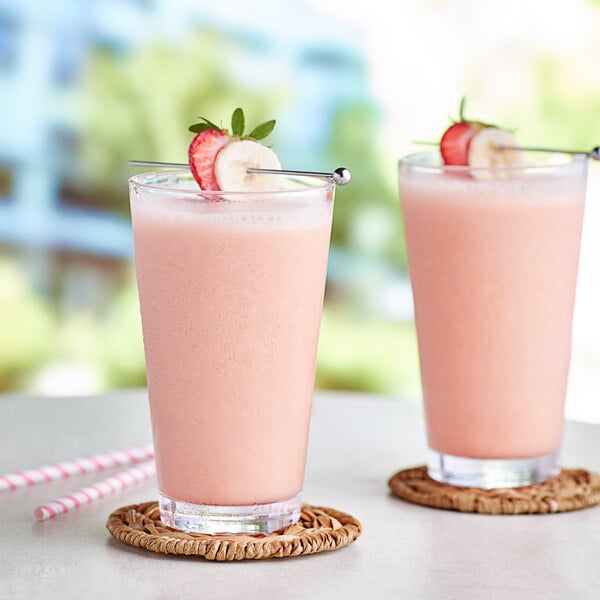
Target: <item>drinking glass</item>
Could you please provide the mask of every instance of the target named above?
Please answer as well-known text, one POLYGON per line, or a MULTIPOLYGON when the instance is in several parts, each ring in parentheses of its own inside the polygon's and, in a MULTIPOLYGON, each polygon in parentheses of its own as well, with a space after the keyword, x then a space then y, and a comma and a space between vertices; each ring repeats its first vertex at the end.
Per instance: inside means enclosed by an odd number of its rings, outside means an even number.
POLYGON ((140 174, 130 179, 130 199, 134 237, 136 270, 143 329, 148 389, 157 471, 161 520, 167 525, 191 532, 216 533, 271 532, 296 522, 299 517, 330 236, 335 184, 326 179, 273 177, 273 192, 200 191, 188 170, 140 174))
POLYGON ((409 269, 413 292, 428 443, 428 473, 433 479, 453 485, 486 488, 521 486, 543 481, 557 475, 571 346, 571 332, 586 183, 587 157, 529 152, 525 166, 477 168, 444 165, 438 153, 423 153, 405 157, 399 161, 400 196, 405 228, 409 269))

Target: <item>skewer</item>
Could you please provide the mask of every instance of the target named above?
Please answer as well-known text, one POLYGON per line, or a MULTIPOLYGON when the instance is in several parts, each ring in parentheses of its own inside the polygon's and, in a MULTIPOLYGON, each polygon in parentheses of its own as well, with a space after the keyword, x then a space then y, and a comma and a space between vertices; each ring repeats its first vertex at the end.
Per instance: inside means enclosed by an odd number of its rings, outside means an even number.
POLYGON ((594 160, 600 160, 600 146, 595 147, 590 151, 564 150, 539 147, 530 147, 508 146, 497 146, 498 150, 528 151, 535 152, 562 153, 562 154, 579 155, 586 156, 594 160))
MULTIPOLYGON (((331 178, 336 185, 347 185, 351 180, 351 173, 347 168, 339 166, 332 172, 318 172, 308 171, 286 170, 251 168, 246 169, 248 173, 257 173, 300 176, 319 177, 321 178, 326 177, 331 178)), ((126 163, 132 166, 151 166, 159 168, 187 168, 189 165, 182 163, 175 163, 151 161, 143 161, 131 160, 126 163)))
MULTIPOLYGON (((600 160, 600 146, 595 147, 590 151, 566 150, 541 147, 502 146, 496 146, 497 150, 519 151, 542 152, 553 153, 560 153, 574 155, 580 155, 585 156, 594 160, 600 160)), ((439 142, 432 142, 416 140, 412 143, 420 145, 439 146, 439 142)))
POLYGON ((133 166, 152 166, 160 168, 185 168, 190 166, 188 164, 178 163, 163 162, 153 161, 147 161, 129 160, 126 164, 133 166))
POLYGON ((316 172, 308 171, 286 170, 251 168, 246 169, 248 173, 254 173, 277 174, 301 176, 318 177, 327 177, 332 178, 335 184, 340 185, 345 185, 349 183, 351 179, 351 173, 346 167, 338 167, 332 172, 316 172))

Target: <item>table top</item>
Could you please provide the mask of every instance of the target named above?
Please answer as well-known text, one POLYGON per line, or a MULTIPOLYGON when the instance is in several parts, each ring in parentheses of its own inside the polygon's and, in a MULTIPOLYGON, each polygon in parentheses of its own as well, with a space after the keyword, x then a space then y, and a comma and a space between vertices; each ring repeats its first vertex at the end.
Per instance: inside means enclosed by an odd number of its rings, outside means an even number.
MULTIPOLYGON (((314 405, 304 495, 306 502, 336 508, 355 516, 363 523, 363 535, 355 542, 337 551, 305 557, 224 563, 155 554, 114 541, 105 528, 106 517, 117 507, 156 498, 155 478, 49 521, 34 523, 32 516, 33 507, 98 480, 101 476, 94 474, 0 494, 0 599, 140 598, 201 597, 250 599, 255 598, 442 598, 579 599, 600 597, 600 507, 553 515, 490 516, 437 510, 407 503, 390 495, 386 480, 399 469, 424 463, 425 436, 420 404, 397 399, 347 393, 316 393, 314 405)), ((89 398, 42 398, 23 395, 0 395, 0 474, 151 441, 146 391, 136 390, 89 398)), ((568 421, 566 426, 562 465, 600 471, 600 426, 568 421)))

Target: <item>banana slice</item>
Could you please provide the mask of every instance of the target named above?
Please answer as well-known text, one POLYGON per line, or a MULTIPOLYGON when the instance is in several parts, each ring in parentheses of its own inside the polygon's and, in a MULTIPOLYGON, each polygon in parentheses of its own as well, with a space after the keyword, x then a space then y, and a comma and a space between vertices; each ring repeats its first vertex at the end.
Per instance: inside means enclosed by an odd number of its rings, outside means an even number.
POLYGON ((238 140, 228 143, 217 155, 214 168, 216 179, 220 189, 224 191, 265 191, 277 189, 276 184, 277 176, 268 174, 252 173, 247 173, 247 168, 282 169, 277 155, 269 148, 251 140, 238 140))
MULTIPOLYGON (((470 167, 517 167, 526 165, 524 153, 520 150, 501 150, 502 146, 520 147, 514 135, 503 129, 487 126, 474 135, 470 143, 468 154, 468 163, 470 167)), ((475 177, 484 179, 501 178, 508 175, 491 169, 479 171, 474 170, 470 173, 475 177)))

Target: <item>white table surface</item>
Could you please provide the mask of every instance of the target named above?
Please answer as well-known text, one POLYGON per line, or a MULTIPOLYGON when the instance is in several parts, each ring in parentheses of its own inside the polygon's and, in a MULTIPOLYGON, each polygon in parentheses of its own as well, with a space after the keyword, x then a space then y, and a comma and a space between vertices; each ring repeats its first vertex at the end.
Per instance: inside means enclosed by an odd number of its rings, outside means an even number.
MULTIPOLYGON (((343 393, 318 393, 315 398, 304 497, 307 502, 337 508, 360 519, 365 531, 355 543, 334 552, 298 558, 219 563, 196 558, 159 555, 116 542, 105 529, 106 516, 117 507, 157 497, 154 479, 54 519, 35 524, 31 513, 35 506, 99 479, 97 474, 0 494, 0 600, 16 599, 229 598, 248 600, 255 598, 384 598, 600 599, 600 507, 552 515, 489 516, 437 510, 406 503, 388 494, 387 479, 399 469, 424 463, 425 439, 420 405, 395 399, 343 393)), ((0 473, 151 441, 145 391, 131 391, 101 397, 60 399, 12 395, 0 395, 0 473)), ((571 422, 567 423, 562 464, 600 470, 600 426, 571 422)))

